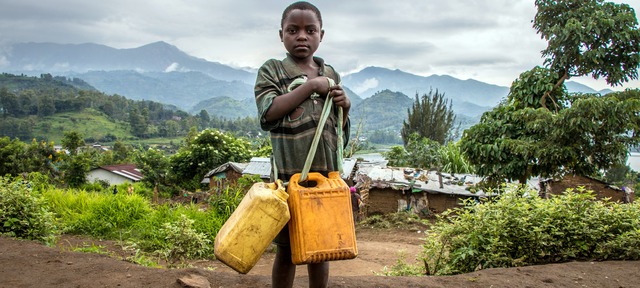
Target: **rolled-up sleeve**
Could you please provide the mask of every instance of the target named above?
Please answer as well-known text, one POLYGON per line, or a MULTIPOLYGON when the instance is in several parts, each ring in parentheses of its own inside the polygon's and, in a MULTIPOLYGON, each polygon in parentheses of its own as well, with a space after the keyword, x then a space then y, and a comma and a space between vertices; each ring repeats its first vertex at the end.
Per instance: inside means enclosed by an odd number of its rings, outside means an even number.
POLYGON ((265 117, 266 113, 273 103, 273 99, 279 95, 283 94, 280 88, 277 72, 277 67, 273 59, 264 63, 259 69, 254 89, 255 97, 258 113, 258 118, 262 129, 266 131, 270 131, 280 126, 281 119, 272 121, 266 121, 265 117))

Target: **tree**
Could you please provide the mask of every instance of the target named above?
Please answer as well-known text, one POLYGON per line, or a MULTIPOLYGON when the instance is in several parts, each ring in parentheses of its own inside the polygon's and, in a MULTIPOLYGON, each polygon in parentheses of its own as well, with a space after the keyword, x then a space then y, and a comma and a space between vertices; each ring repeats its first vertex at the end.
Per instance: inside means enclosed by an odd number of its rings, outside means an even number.
POLYGON ((199 118, 200 126, 203 130, 204 129, 208 127, 211 120, 210 117, 210 116, 206 109, 202 109, 199 114, 198 118, 199 118))
POLYGON ((162 151, 151 148, 145 151, 139 151, 134 157, 136 165, 141 171, 144 177, 141 181, 150 184, 151 187, 155 187, 159 185, 165 185, 168 183, 167 178, 169 173, 170 159, 164 155, 162 151))
POLYGON ((186 139, 186 145, 180 148, 176 154, 171 157, 171 169, 176 178, 176 182, 186 188, 192 189, 197 188, 200 182, 206 173, 220 165, 230 161, 237 162, 242 162, 247 161, 251 158, 250 143, 245 140, 236 137, 229 133, 223 133, 215 129, 207 129, 194 135, 190 132, 186 139))
POLYGON ((23 158, 26 150, 25 144, 17 139, 12 140, 8 137, 0 137, 0 177, 8 174, 14 176, 18 175, 20 173, 25 172, 24 162, 22 160, 22 156, 23 158))
POLYGON ((81 134, 72 130, 71 132, 65 132, 62 140, 61 140, 63 148, 69 151, 69 154, 63 154, 61 158, 62 162, 59 169, 63 172, 63 180, 71 187, 77 188, 86 182, 86 175, 90 168, 90 159, 89 154, 80 152, 79 148, 85 145, 84 139, 81 134))
MULTIPOLYGON (((144 109, 142 114, 139 110, 135 107, 134 107, 130 110, 129 115, 129 122, 131 127, 131 131, 133 135, 140 138, 144 137, 148 127, 148 123, 144 116, 144 109)), ((146 109, 147 113, 148 115, 148 109, 147 111, 146 109)))
MULTIPOLYGON (((638 78, 638 72, 637 68, 640 64, 640 33, 637 20, 633 9, 627 4, 617 4, 600 0, 536 0, 535 4, 538 9, 533 22, 533 26, 544 40, 549 41, 546 49, 542 51, 542 56, 546 57, 544 63, 551 70, 558 73, 560 77, 553 87, 559 87, 566 80, 574 76, 583 76, 591 74, 594 79, 604 78, 608 84, 615 86, 638 78)), ((544 94, 541 100, 544 107, 549 94, 544 94)), ((548 93, 554 89, 547 89, 548 93)))
POLYGON ((21 104, 17 96, 13 93, 9 92, 5 86, 0 89, 0 110, 4 119, 8 116, 15 116, 13 117, 20 116, 22 111, 21 104))
POLYGON ((78 149, 83 146, 85 145, 85 143, 82 135, 79 133, 75 131, 71 131, 69 132, 65 132, 64 135, 63 139, 61 140, 63 148, 67 149, 71 155, 75 155, 78 153, 78 149))
POLYGON ((506 100, 492 110, 483 114, 480 123, 466 130, 461 140, 461 148, 478 173, 495 183, 504 180, 518 180, 522 183, 533 176, 550 177, 570 173, 589 176, 625 160, 628 147, 640 143, 640 91, 636 89, 604 95, 568 94, 563 82, 571 77, 592 74, 594 78, 603 77, 613 86, 631 79, 637 79, 637 70, 640 65, 640 35, 633 10, 625 4, 604 3, 600 0, 577 1, 569 0, 559 1, 539 0, 534 26, 550 44, 544 52, 546 68, 538 67, 523 73, 513 82, 506 100))
POLYGON ((403 142, 407 145, 411 134, 416 133, 421 137, 427 138, 437 142, 443 144, 452 139, 451 131, 455 118, 451 104, 444 98, 444 94, 441 94, 436 90, 434 94, 432 90, 428 94, 424 94, 420 99, 417 93, 412 107, 408 109, 408 116, 406 121, 403 121, 403 126, 401 132, 403 142))

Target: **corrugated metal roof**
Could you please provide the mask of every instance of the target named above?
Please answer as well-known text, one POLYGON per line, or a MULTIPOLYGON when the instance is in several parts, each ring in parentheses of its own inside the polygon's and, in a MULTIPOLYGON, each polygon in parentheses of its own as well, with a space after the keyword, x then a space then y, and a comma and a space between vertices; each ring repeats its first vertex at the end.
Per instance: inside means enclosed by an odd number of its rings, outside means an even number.
POLYGON ((379 188, 390 188, 398 190, 407 189, 411 186, 410 178, 404 175, 411 176, 416 179, 412 188, 426 192, 465 196, 489 196, 483 191, 478 191, 474 193, 467 190, 467 187, 478 183, 483 179, 477 175, 467 174, 455 174, 443 173, 443 186, 441 189, 438 177, 435 171, 420 171, 416 176, 414 169, 408 169, 411 173, 405 173, 405 168, 387 168, 375 166, 362 166, 358 171, 356 177, 356 181, 360 183, 370 179, 371 186, 379 188), (462 185, 457 184, 462 182, 462 185))
MULTIPOLYGON (((243 174, 259 175, 263 179, 269 179, 271 172, 271 165, 270 158, 258 157, 253 157, 243 171, 243 174)), ((344 179, 349 179, 349 178, 355 167, 358 159, 349 158, 345 158, 343 161, 343 171, 340 176, 344 179)))
POLYGON ((112 165, 102 166, 96 169, 101 169, 106 170, 129 179, 133 181, 140 181, 143 177, 141 171, 137 168, 135 164, 121 164, 119 165, 112 165))
POLYGON ((226 171, 229 169, 231 169, 237 172, 238 173, 242 173, 245 168, 248 164, 248 163, 227 162, 219 166, 205 174, 204 178, 209 178, 215 175, 216 174, 226 171))
POLYGON ((269 179, 271 172, 271 167, 270 158, 260 157, 253 157, 244 169, 242 173, 245 174, 255 175, 259 175, 261 179, 269 179))

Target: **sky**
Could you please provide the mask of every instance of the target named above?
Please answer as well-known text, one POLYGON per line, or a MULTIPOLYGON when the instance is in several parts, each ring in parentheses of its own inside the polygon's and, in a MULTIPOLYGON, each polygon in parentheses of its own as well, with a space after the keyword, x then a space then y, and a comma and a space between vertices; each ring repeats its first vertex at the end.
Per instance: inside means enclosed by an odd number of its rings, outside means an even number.
MULTIPOLYGON (((463 80, 473 79, 492 84, 508 87, 521 73, 543 64, 540 51, 546 48, 546 43, 536 32, 531 22, 536 13, 535 0, 364 0, 356 1, 321 0, 312 2, 321 10, 325 35, 317 54, 343 74, 360 71, 368 65, 400 70, 422 76, 449 75, 463 80)), ((239 68, 256 69, 269 58, 283 59, 285 51, 278 35, 282 13, 285 7, 294 1, 273 0, 251 1, 229 0, 159 0, 151 1, 129 0, 92 1, 80 0, 0 0, 0 49, 6 49, 8 44, 19 42, 49 42, 65 44, 97 43, 121 49, 134 48, 158 41, 166 42, 193 56, 239 68)), ((589 77, 570 79, 598 90, 608 88, 616 90, 627 88, 640 88, 640 81, 636 80, 617 87, 609 87, 603 79, 596 81, 589 77)), ((639 14, 640 0, 612 1, 628 3, 639 14)), ((6 59, 0 58, 0 68, 6 59)))

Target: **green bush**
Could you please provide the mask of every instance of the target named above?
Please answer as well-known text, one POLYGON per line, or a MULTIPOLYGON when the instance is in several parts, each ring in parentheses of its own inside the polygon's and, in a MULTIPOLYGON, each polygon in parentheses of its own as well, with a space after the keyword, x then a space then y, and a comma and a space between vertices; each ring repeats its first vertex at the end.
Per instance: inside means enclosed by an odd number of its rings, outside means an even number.
POLYGON ((568 189, 564 194, 547 199, 536 197, 535 191, 512 186, 507 188, 498 200, 477 204, 467 202, 465 207, 456 209, 442 215, 428 233, 421 259, 426 263, 429 274, 445 275, 470 272, 484 268, 521 266, 579 260, 638 259, 640 248, 638 239, 640 227, 640 204, 622 204, 604 201, 596 201, 591 191, 568 189))
POLYGON ((182 263, 188 259, 200 258, 210 254, 209 250, 213 250, 210 245, 211 241, 204 233, 197 232, 192 226, 195 221, 182 214, 177 222, 164 223, 160 230, 160 234, 164 235, 165 240, 163 249, 159 250, 160 254, 164 256, 167 261, 173 264, 176 263, 182 263))
POLYGON ((27 182, 20 179, 13 181, 10 178, 0 177, 0 234, 8 235, 12 237, 22 238, 41 241, 47 244, 51 244, 55 241, 56 228, 52 213, 47 210, 46 202, 36 193, 32 191, 27 182))
MULTIPOLYGON (((193 204, 185 206, 180 205, 174 207, 167 204, 156 206, 154 210, 146 217, 136 222, 132 228, 128 237, 135 240, 139 247, 145 251, 155 251, 164 249, 166 244, 165 234, 158 233, 159 227, 163 227, 166 223, 177 223, 183 215, 194 220, 192 227, 198 233, 205 235, 206 239, 213 240, 222 225, 227 218, 218 215, 212 210, 208 210, 202 211, 199 206, 193 204)), ((204 250, 203 257, 213 258, 213 250, 204 250)))

